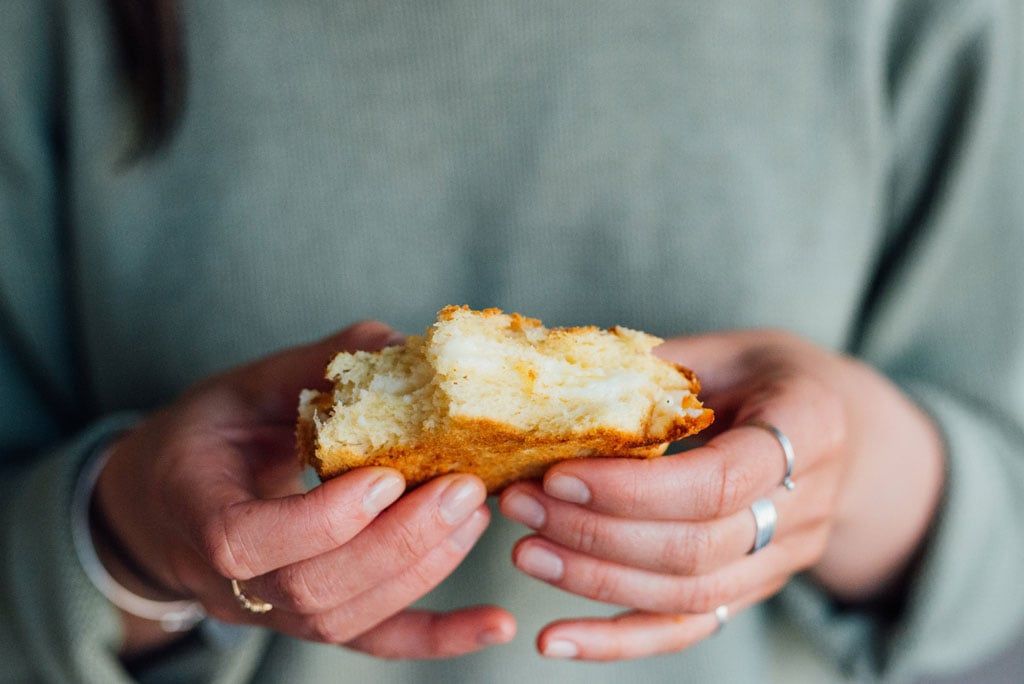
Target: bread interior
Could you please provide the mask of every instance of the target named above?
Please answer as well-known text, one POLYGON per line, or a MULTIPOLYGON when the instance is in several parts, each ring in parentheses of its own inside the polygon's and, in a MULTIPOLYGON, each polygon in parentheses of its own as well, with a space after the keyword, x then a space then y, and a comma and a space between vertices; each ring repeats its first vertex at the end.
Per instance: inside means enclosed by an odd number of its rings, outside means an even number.
POLYGON ((621 327, 606 330, 587 328, 547 329, 536 320, 489 310, 480 312, 461 307, 447 307, 424 337, 411 337, 404 346, 386 348, 378 352, 340 353, 329 364, 326 375, 335 385, 329 398, 309 389, 301 396, 300 413, 316 423, 318 443, 358 454, 415 444, 427 433, 445 429, 454 422, 481 421, 540 437, 567 439, 596 430, 618 432, 658 442, 681 418, 698 418, 704 411, 694 395, 696 388, 688 375, 650 353, 662 340, 651 335, 621 327))

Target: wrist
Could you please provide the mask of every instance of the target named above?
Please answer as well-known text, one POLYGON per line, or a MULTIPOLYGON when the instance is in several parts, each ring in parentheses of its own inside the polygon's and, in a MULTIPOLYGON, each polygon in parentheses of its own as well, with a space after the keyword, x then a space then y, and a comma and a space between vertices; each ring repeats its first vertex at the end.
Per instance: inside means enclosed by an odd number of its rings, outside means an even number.
POLYGON ((861 388, 861 407, 864 395, 873 397, 870 413, 857 417, 853 426, 857 439, 851 446, 851 456, 838 502, 833 529, 824 556, 810 571, 816 581, 841 600, 851 602, 871 601, 884 596, 903 580, 925 544, 940 502, 945 480, 945 448, 938 429, 930 417, 907 397, 896 385, 867 367, 861 366, 862 371, 855 386, 861 388))
POLYGON ((196 601, 178 600, 167 601, 165 596, 155 597, 153 591, 160 592, 133 572, 124 561, 124 553, 115 550, 109 538, 101 533, 97 534, 90 514, 98 481, 110 457, 110 449, 96 452, 85 465, 79 477, 72 499, 72 539, 81 567, 95 588, 125 615, 134 618, 126 621, 126 643, 131 642, 130 624, 143 619, 166 636, 170 633, 188 630, 205 615, 201 607, 196 601))
MULTIPOLYGON (((141 573, 110 533, 101 519, 95 496, 90 509, 90 529, 95 550, 100 563, 117 584, 134 594, 145 599, 160 602, 176 601, 181 598, 163 588, 157 586, 141 573)), ((138 616, 120 608, 123 636, 120 653, 123 658, 130 659, 156 650, 171 643, 185 631, 167 631, 159 621, 138 616)))
POLYGON ((88 515, 91 539, 101 563, 114 580, 130 591, 142 597, 155 601, 177 601, 190 598, 181 592, 170 588, 135 559, 120 535, 111 523, 111 518, 104 508, 98 485, 90 501, 88 515))

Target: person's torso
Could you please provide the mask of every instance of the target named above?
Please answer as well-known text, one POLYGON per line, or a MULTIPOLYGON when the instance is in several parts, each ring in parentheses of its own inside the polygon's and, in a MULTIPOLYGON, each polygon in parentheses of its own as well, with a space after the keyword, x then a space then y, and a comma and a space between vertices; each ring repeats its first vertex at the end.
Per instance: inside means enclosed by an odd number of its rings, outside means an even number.
MULTIPOLYGON (((795 5, 780 10, 718 2, 472 2, 465 0, 366 2, 241 3, 220 1, 187 4, 188 106, 182 126, 166 152, 128 168, 119 165, 130 111, 93 1, 69 30, 78 47, 70 65, 70 221, 74 234, 78 305, 90 380, 103 410, 147 407, 170 399, 187 384, 227 366, 371 317, 417 333, 445 303, 497 306, 560 324, 623 324, 667 336, 721 327, 782 326, 835 348, 847 344, 881 242, 884 205, 874 61, 854 28, 863 19, 844 3, 795 5)), ((466 681, 578 678, 587 681, 699 677, 701 672, 755 678, 762 660, 757 639, 763 615, 738 619, 722 637, 683 655, 604 667, 545 662, 532 651, 532 635, 547 619, 612 611, 561 593, 515 573, 507 556, 518 530, 496 518, 495 528, 456 575, 427 600, 434 605, 502 602, 523 618, 516 644, 452 663, 385 664, 325 648, 287 662, 293 673, 342 657, 351 674, 461 677, 466 681)))

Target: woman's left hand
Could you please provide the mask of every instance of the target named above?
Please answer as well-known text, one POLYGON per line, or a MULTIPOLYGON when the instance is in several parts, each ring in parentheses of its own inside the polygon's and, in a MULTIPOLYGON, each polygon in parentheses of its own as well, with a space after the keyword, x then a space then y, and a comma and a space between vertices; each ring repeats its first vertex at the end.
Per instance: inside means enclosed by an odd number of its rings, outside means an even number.
POLYGON ((718 626, 715 609, 724 605, 731 615, 778 592, 794 574, 806 570, 839 599, 855 601, 878 596, 902 575, 926 533, 942 489, 943 449, 934 425, 896 386, 863 364, 782 332, 750 331, 669 340, 656 353, 694 369, 705 384, 702 398, 718 414, 710 441, 687 452, 650 461, 608 458, 564 462, 550 469, 542 483, 524 482, 509 487, 501 497, 501 512, 538 532, 517 543, 512 558, 520 570, 572 593, 633 609, 614 618, 566 619, 547 625, 538 636, 538 649, 547 656, 591 660, 617 660, 677 651, 713 634, 718 626), (773 540, 751 555, 756 525, 749 506, 762 497, 771 499, 779 515, 773 540), (796 455, 792 492, 780 486, 786 466, 781 445, 769 431, 748 424, 757 419, 778 427, 791 441, 796 455))

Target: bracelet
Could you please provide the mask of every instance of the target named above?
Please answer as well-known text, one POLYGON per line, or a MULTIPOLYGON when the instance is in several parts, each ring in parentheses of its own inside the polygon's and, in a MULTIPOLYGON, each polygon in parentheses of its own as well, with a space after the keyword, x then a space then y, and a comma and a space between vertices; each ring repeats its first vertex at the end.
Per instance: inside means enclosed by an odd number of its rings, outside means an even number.
POLYGON ((205 618, 206 614, 201 604, 193 600, 158 601, 141 597, 122 586, 109 573, 99 559, 92 540, 89 519, 90 503, 100 475, 110 456, 109 449, 97 449, 96 453, 87 461, 77 481, 71 503, 71 528, 73 545, 81 567, 93 585, 106 599, 126 613, 148 620, 158 622, 166 632, 177 632, 186 631, 205 618))

